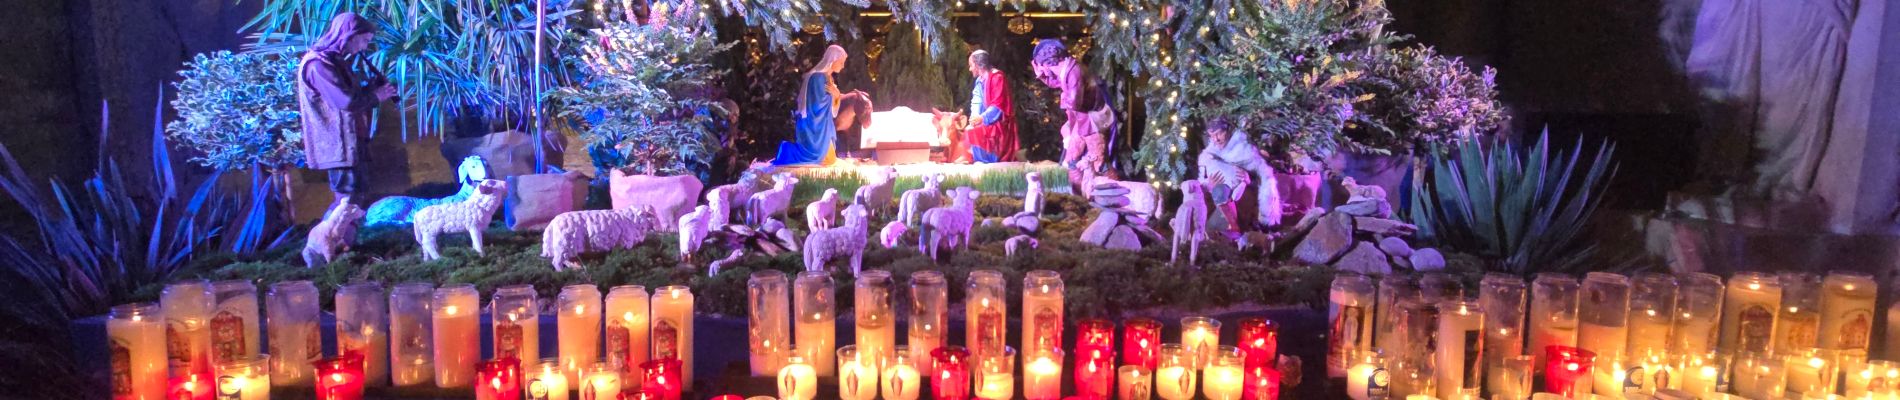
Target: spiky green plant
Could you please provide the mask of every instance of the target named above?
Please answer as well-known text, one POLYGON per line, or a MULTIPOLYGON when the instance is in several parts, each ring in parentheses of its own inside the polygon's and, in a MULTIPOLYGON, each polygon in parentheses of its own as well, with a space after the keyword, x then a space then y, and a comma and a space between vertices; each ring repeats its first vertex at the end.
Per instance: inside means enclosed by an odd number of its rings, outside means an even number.
POLYGON ((1453 151, 1434 151, 1424 175, 1415 185, 1413 222, 1419 226, 1421 236, 1457 251, 1470 253, 1495 260, 1488 269, 1524 275, 1536 272, 1574 270, 1598 248, 1582 236, 1602 199, 1611 176, 1615 174, 1614 145, 1605 143, 1585 159, 1587 150, 1581 140, 1569 152, 1551 152, 1546 130, 1531 147, 1520 148, 1499 137, 1487 142, 1474 141, 1453 151))

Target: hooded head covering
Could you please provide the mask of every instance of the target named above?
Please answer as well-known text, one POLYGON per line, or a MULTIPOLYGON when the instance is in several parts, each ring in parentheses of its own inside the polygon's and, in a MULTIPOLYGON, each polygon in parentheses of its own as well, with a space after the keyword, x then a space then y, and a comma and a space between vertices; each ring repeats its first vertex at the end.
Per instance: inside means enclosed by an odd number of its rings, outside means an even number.
POLYGON ((333 17, 328 29, 314 42, 310 49, 314 52, 343 52, 350 38, 358 34, 373 33, 374 29, 368 22, 356 14, 349 12, 344 12, 333 17))
POLYGON ((807 97, 808 89, 802 86, 810 82, 811 74, 829 73, 838 65, 844 63, 847 57, 847 51, 839 45, 829 45, 824 53, 820 61, 811 68, 803 77, 797 101, 797 113, 803 114, 807 108, 808 102, 807 97))

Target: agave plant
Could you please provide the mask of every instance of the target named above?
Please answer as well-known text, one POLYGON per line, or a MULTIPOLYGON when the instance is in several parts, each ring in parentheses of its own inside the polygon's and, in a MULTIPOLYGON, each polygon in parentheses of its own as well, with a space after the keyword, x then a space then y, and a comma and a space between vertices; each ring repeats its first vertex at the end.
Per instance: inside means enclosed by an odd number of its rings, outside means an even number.
POLYGON ((1573 270, 1598 248, 1582 237, 1616 167, 1612 159, 1614 146, 1607 143, 1597 148, 1589 159, 1581 139, 1569 152, 1551 152, 1547 130, 1532 146, 1520 149, 1498 137, 1484 143, 1474 141, 1453 151, 1433 151, 1424 178, 1416 181, 1412 220, 1420 227, 1420 236, 1453 250, 1475 254, 1496 260, 1489 269, 1523 275, 1541 271, 1573 270))

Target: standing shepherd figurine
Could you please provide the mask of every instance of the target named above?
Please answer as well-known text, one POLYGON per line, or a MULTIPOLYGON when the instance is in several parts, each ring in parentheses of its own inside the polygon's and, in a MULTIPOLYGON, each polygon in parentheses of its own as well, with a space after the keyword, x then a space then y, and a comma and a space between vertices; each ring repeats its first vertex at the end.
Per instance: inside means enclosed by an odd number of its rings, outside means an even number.
POLYGON ((1061 90, 1059 106, 1065 111, 1066 120, 1061 129, 1063 148, 1062 164, 1069 169, 1070 181, 1074 193, 1089 195, 1090 191, 1085 186, 1094 181, 1096 175, 1102 173, 1108 159, 1107 144, 1113 142, 1118 127, 1115 113, 1110 105, 1109 95, 1078 61, 1074 59, 1058 39, 1046 38, 1038 42, 1033 52, 1032 66, 1036 77, 1048 86, 1061 90))
POLYGON ((361 56, 375 36, 375 28, 370 22, 352 13, 345 12, 334 16, 327 29, 301 57, 298 66, 297 88, 299 109, 303 126, 302 137, 308 168, 326 171, 335 198, 330 208, 352 202, 353 195, 362 187, 357 172, 364 155, 359 142, 369 140, 371 114, 380 103, 397 98, 397 90, 378 69, 361 56))

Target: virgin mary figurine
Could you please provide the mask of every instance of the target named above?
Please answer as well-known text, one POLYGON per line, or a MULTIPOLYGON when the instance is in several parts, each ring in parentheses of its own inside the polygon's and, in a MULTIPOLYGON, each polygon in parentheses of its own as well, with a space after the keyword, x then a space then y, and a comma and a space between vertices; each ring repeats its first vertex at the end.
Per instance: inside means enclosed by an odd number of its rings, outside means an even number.
MULTIPOLYGON (((827 48, 821 60, 806 73, 797 98, 797 107, 793 112, 795 123, 796 142, 782 142, 773 165, 828 165, 835 162, 837 133, 839 129, 841 102, 849 102, 853 111, 869 110, 868 97, 861 92, 841 93, 832 79, 832 75, 844 68, 847 53, 841 46, 833 45, 827 48)), ((868 121, 868 116, 861 116, 854 112, 845 117, 851 126, 868 121)))

